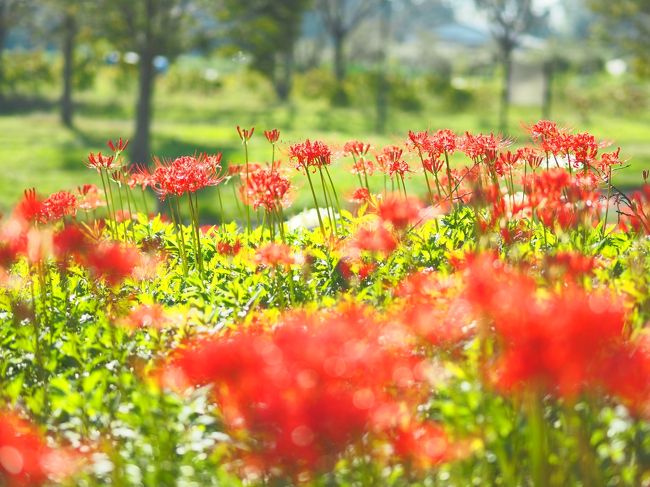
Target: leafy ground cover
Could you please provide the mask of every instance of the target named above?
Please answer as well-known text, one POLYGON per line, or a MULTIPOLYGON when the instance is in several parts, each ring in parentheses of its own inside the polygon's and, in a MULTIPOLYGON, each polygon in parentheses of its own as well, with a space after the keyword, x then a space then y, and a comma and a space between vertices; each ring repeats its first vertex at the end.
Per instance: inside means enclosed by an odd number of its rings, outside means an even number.
POLYGON ((396 145, 375 146, 355 140, 332 146, 315 139, 283 144, 279 131, 237 127, 241 163, 226 166, 222 153, 198 152, 168 160, 155 158, 152 169, 129 166, 122 138, 86 156, 87 174, 70 189, 48 195, 29 189, 0 223, 0 480, 9 485, 396 485, 647 485, 650 481, 650 389, 649 280, 650 187, 646 182, 637 193, 621 192, 613 176, 625 158, 590 135, 541 121, 527 128, 531 143, 522 147, 495 135, 433 131, 412 132, 396 145), (201 217, 208 199, 218 206, 230 198, 238 221, 205 226, 201 217), (286 219, 298 188, 312 209, 298 218, 286 219), (252 158, 252 145, 265 148, 264 164, 252 158), (353 191, 342 190, 342 173, 353 191))

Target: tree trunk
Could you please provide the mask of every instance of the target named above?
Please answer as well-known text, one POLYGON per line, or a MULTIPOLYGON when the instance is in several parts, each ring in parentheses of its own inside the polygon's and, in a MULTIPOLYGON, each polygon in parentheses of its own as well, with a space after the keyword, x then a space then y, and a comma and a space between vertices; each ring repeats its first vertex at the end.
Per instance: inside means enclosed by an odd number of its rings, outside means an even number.
POLYGON ((544 91, 542 111, 542 118, 548 120, 550 119, 553 99, 553 85, 554 65, 554 61, 551 59, 544 64, 544 91))
POLYGON ((278 97, 282 102, 286 102, 288 99, 291 91, 292 85, 293 65, 294 61, 293 56, 293 48, 288 49, 283 54, 283 58, 281 65, 281 70, 275 82, 275 90, 278 97))
POLYGON ((155 71, 153 64, 153 56, 150 51, 145 50, 141 54, 139 68, 139 89, 136 110, 136 120, 135 135, 132 143, 131 158, 132 162, 136 164, 148 164, 150 156, 150 130, 152 111, 152 98, 154 86, 155 71))
POLYGON ((72 98, 73 80, 74 46, 76 34, 76 20, 73 14, 67 12, 64 19, 63 32, 63 44, 62 48, 64 60, 63 75, 63 90, 61 100, 61 120, 64 125, 71 128, 73 124, 73 103, 72 98))
POLYGON ((338 86, 341 87, 346 75, 346 65, 344 55, 344 44, 345 36, 340 32, 333 35, 334 51, 334 73, 336 81, 338 86))
POLYGON ((4 50, 7 31, 5 27, 5 20, 2 14, 2 10, 0 7, 0 101, 4 100, 4 90, 5 86, 4 71, 3 56, 4 50))
POLYGON ((503 49, 503 79, 500 103, 499 122, 499 129, 503 135, 507 135, 509 127, 508 126, 508 118, 510 102, 510 98, 512 78, 512 48, 508 46, 503 49))
POLYGON ((379 67, 377 85, 377 109, 376 129, 377 133, 382 134, 386 131, 386 124, 388 117, 388 96, 389 86, 386 78, 388 57, 388 52, 390 40, 390 33, 391 8, 389 0, 382 0, 380 22, 378 31, 381 37, 379 41, 380 45, 379 67))

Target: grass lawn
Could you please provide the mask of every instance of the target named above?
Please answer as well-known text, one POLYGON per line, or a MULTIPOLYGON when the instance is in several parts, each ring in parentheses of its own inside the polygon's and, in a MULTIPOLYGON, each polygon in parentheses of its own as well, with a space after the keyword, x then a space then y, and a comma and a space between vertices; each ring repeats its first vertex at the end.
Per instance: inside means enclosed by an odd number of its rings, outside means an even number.
MULTIPOLYGON (((262 134, 263 129, 278 127, 282 132, 282 146, 308 138, 319 138, 338 147, 351 137, 367 141, 377 147, 391 143, 400 144, 405 140, 408 130, 450 128, 460 133, 464 131, 487 132, 494 131, 496 126, 496 110, 490 106, 480 110, 476 108, 458 113, 440 110, 432 101, 419 113, 391 111, 385 136, 373 134, 374 110, 372 106, 365 108, 333 108, 324 100, 300 100, 289 106, 269 103, 263 90, 255 95, 231 85, 214 94, 176 94, 160 91, 155 98, 155 110, 153 130, 153 153, 161 157, 173 157, 198 151, 223 152, 225 162, 243 162, 243 152, 235 130, 237 124, 256 127, 257 131, 252 141, 251 156, 252 161, 267 161, 270 157, 270 148, 262 134)), ((7 212, 26 188, 35 187, 42 195, 61 189, 69 189, 88 182, 100 183, 98 177, 83 165, 88 152, 106 150, 105 142, 111 138, 130 137, 133 131, 131 98, 85 93, 78 97, 79 107, 73 131, 62 127, 55 112, 44 111, 0 116, 0 159, 3 171, 0 180, 0 212, 7 212)), ((616 175, 615 184, 627 190, 641 184, 641 169, 650 168, 650 116, 620 117, 594 113, 586 124, 575 114, 559 108, 554 118, 560 125, 593 132, 599 139, 611 141, 614 147, 622 146, 621 156, 630 162, 616 175)), ((523 144, 527 138, 519 122, 532 123, 539 118, 538 110, 515 107, 512 111, 512 137, 523 144)), ((336 162, 333 174, 338 186, 348 191, 355 187, 355 179, 347 170, 349 162, 342 160, 336 162)), ((202 213, 208 221, 217 214, 216 196, 214 192, 214 199, 204 195, 202 213)), ((294 213, 311 204, 307 188, 301 187, 292 209, 294 213)), ((407 187, 424 195, 424 186, 417 176, 407 181, 407 187)), ((234 216, 235 207, 230 189, 224 195, 228 217, 234 216)))

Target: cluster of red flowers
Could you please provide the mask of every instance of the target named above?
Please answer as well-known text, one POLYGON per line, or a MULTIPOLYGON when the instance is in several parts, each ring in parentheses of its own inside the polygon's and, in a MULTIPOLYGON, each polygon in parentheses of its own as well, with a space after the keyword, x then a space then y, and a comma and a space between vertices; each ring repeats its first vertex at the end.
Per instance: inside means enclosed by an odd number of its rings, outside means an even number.
POLYGON ((331 149, 324 143, 320 141, 311 141, 308 139, 301 143, 294 144, 289 147, 288 152, 290 159, 297 163, 297 169, 306 169, 309 167, 319 167, 331 164, 332 156, 331 149))
POLYGON ((155 189, 163 200, 170 195, 181 196, 187 193, 193 193, 208 186, 215 186, 223 179, 220 175, 222 154, 212 155, 202 154, 198 156, 181 156, 168 163, 155 159, 156 167, 153 174, 153 178, 155 182, 155 189))
POLYGON ((299 255, 295 254, 290 246, 271 242, 262 246, 257 249, 255 258, 257 263, 264 266, 271 267, 284 267, 300 263, 301 259, 299 255))
POLYGON ((245 460, 261 470, 280 469, 286 474, 297 475, 330 468, 347 448, 360 442, 368 434, 394 441, 396 453, 436 463, 449 459, 448 439, 442 430, 427 423, 423 424, 414 417, 412 390, 424 382, 427 369, 420 359, 406 352, 396 340, 391 341, 391 333, 362 308, 350 307, 317 315, 294 314, 286 316, 274 332, 241 331, 227 338, 196 340, 180 351, 170 365, 170 375, 196 385, 212 384, 214 397, 232 434, 246 443, 250 451, 245 460), (422 437, 428 438, 424 444, 416 440, 422 437))
POLYGON ((528 276, 507 268, 492 255, 483 255, 474 259, 469 268, 467 296, 483 320, 489 317, 498 338, 492 379, 500 390, 510 392, 526 389, 544 393, 553 393, 573 399, 582 393, 596 392, 604 388, 622 396, 639 408, 648 406, 650 399, 650 386, 640 378, 634 367, 646 370, 650 359, 645 348, 630 341, 625 330, 626 315, 621 299, 606 292, 588 292, 570 283, 562 291, 541 295, 534 281, 528 276))
POLYGON ((83 457, 77 452, 67 449, 55 449, 47 446, 44 437, 31 425, 12 413, 1 413, 0 418, 0 483, 12 487, 23 487, 43 485, 55 480, 60 481, 74 473, 82 465, 83 457))
POLYGON ((291 187, 290 181, 279 173, 277 169, 273 168, 259 169, 249 173, 248 177, 242 182, 241 191, 244 202, 248 204, 252 204, 255 210, 262 206, 267 212, 275 212, 286 206, 288 193, 291 187))
POLYGON ((19 202, 14 211, 14 216, 27 222, 38 223, 52 223, 62 219, 66 216, 74 216, 79 206, 79 201, 75 195, 67 191, 60 191, 52 194, 42 201, 36 193, 35 189, 25 190, 23 199, 19 202))
POLYGON ((381 168, 384 173, 392 177, 396 174, 402 177, 410 170, 408 163, 403 158, 403 150, 396 146, 391 145, 383 148, 381 153, 376 155, 377 164, 379 168, 381 168))

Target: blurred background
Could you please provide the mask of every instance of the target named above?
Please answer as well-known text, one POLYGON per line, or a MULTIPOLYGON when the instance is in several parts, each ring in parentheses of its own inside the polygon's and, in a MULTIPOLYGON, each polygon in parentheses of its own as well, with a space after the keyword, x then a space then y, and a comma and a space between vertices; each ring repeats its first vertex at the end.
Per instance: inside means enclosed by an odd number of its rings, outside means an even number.
MULTIPOLYGON (((336 145, 354 137, 378 145, 403 142, 409 130, 448 128, 458 131, 501 132, 525 144, 524 125, 545 118, 613 142, 627 163, 615 176, 616 185, 627 190, 642 184, 641 170, 650 166, 650 0, 11 0, 0 0, 0 213, 9 210, 26 188, 35 186, 41 194, 96 181, 84 164, 88 151, 106 150, 107 139, 130 138, 130 160, 147 164, 153 155, 171 157, 201 151, 223 151, 225 162, 242 162, 243 152, 234 126, 257 127, 252 144, 253 160, 269 160, 270 147, 261 135, 263 129, 280 128, 284 144, 315 137, 336 145)), ((354 180, 341 168, 336 178, 352 185, 354 180)))

